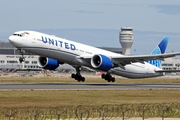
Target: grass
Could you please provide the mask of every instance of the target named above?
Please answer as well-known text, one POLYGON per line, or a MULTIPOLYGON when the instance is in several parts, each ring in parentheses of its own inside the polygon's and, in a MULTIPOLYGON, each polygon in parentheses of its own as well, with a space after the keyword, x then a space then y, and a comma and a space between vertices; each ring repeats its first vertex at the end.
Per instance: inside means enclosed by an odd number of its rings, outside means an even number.
MULTIPOLYGON (((34 90, 28 91, 19 90, 5 91, 0 91, 0 107, 20 107, 37 106, 41 107, 58 106, 66 106, 91 105, 95 105, 93 106, 102 105, 116 105, 120 104, 149 103, 163 103, 176 102, 180 102, 180 90, 178 89, 150 90, 152 89, 148 90, 46 90, 32 91, 34 90)), ((43 77, 39 78, 29 77, 1 77, 0 79, 0 83, 51 83, 49 82, 56 83, 65 83, 78 82, 71 78, 53 77, 43 77)), ((135 79, 117 78, 115 83, 180 83, 180 78, 171 79, 169 78, 162 78, 140 79, 135 79)), ((94 82, 99 83, 106 83, 108 82, 97 77, 95 78, 87 78, 85 82, 86 83, 94 82)))
POLYGON ((95 106, 102 105, 116 105, 121 104, 148 103, 163 103, 176 102, 180 102, 180 90, 171 90, 167 89, 169 90, 57 90, 37 91, 0 91, 0 107, 21 107, 36 106, 40 107, 61 106, 70 106, 87 105, 91 105, 95 106))
MULTIPOLYGON (((0 83, 69 83, 78 82, 73 79, 69 77, 69 78, 53 77, 42 77, 38 78, 34 77, 0 77, 0 83)), ((180 83, 180 77, 178 78, 166 78, 160 77, 162 78, 156 78, 140 79, 132 79, 120 78, 116 78, 115 84, 116 83, 180 83)), ((85 84, 86 83, 106 83, 108 82, 104 80, 99 77, 95 77, 97 78, 86 78, 85 84)))

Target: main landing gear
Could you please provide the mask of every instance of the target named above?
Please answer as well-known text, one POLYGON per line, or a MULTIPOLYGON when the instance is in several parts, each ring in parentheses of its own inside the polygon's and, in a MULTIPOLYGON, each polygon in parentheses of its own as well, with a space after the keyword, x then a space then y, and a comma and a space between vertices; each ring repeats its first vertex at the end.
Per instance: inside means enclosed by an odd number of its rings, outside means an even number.
POLYGON ((80 71, 81 71, 79 67, 77 69, 76 67, 76 72, 78 73, 74 74, 73 74, 70 76, 79 82, 82 82, 80 81, 84 82, 85 80, 85 78, 81 76, 80 71))
MULTIPOLYGON (((81 70, 81 68, 79 67, 75 67, 76 71, 76 74, 72 74, 71 77, 72 78, 73 78, 79 82, 84 82, 85 80, 85 78, 81 76, 80 72, 81 70)), ((101 75, 102 79, 104 79, 108 81, 109 82, 115 82, 115 78, 110 75, 112 74, 108 73, 107 74, 103 74, 101 75)))
POLYGON ((110 75, 112 74, 108 73, 107 74, 103 74, 101 75, 102 79, 104 79, 108 81, 109 82, 115 82, 115 78, 110 75))

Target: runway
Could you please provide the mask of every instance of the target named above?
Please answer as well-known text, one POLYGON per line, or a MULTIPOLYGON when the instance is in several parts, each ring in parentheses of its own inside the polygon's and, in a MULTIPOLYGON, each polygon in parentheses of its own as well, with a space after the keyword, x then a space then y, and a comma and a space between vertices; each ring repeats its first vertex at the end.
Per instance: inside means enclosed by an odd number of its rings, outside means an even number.
POLYGON ((1 83, 0 86, 0 90, 117 90, 134 89, 180 89, 180 84, 178 83, 156 83, 127 83, 129 84, 123 83, 1 83))

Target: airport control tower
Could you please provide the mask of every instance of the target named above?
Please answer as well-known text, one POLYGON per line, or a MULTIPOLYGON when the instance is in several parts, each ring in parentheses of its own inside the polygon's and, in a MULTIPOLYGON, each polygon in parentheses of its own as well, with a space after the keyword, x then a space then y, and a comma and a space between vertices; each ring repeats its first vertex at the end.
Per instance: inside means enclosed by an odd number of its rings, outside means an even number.
POLYGON ((125 48, 124 54, 126 55, 130 55, 130 49, 132 45, 133 41, 134 33, 133 32, 133 28, 131 27, 123 27, 122 26, 121 31, 119 34, 119 40, 121 45, 124 50, 125 48))

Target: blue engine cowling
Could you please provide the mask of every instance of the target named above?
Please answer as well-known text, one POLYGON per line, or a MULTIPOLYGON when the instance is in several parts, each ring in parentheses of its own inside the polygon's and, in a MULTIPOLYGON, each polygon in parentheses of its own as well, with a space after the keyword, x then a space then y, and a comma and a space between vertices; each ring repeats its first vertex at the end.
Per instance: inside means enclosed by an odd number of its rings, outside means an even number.
POLYGON ((113 61, 108 57, 100 54, 98 55, 94 55, 91 59, 91 63, 92 67, 97 68, 95 69, 99 69, 105 71, 106 71, 110 70, 113 66, 113 61))
POLYGON ((58 67, 59 67, 59 63, 58 60, 53 59, 44 57, 39 57, 38 62, 39 62, 39 66, 43 68, 43 69, 54 70, 58 67))

